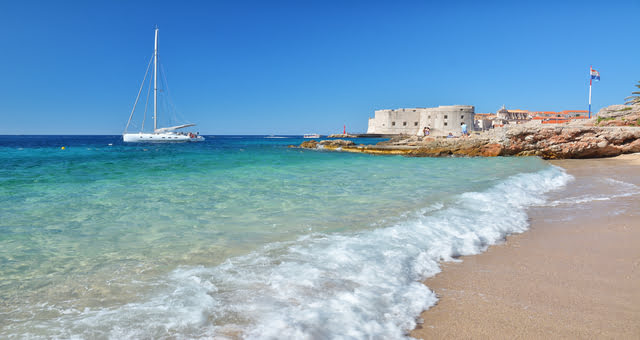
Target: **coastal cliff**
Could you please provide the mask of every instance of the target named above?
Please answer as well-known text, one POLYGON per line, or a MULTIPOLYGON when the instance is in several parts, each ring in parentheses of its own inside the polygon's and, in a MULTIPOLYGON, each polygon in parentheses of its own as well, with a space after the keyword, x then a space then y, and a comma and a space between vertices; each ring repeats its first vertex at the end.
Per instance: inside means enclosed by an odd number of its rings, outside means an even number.
POLYGON ((412 136, 399 136, 375 145, 356 145, 353 141, 341 140, 309 141, 302 144, 302 148, 335 150, 376 154, 399 154, 418 157, 467 156, 482 156, 486 157, 503 156, 537 156, 548 159, 590 158, 609 157, 623 154, 640 152, 640 105, 619 107, 615 105, 601 110, 597 118, 578 124, 554 125, 524 125, 492 130, 460 138, 439 138, 412 136))

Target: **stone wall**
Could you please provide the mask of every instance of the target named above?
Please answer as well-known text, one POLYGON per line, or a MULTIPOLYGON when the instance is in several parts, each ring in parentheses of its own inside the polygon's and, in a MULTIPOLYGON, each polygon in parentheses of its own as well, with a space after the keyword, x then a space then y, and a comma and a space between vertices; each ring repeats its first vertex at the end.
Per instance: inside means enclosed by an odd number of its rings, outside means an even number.
POLYGON ((401 134, 416 135, 420 127, 420 112, 426 109, 418 108, 413 109, 379 110, 375 111, 375 117, 369 120, 369 127, 367 133, 386 134, 401 134))
POLYGON ((466 122, 468 131, 472 131, 474 127, 474 107, 466 105, 455 105, 451 106, 441 106, 434 108, 414 108, 391 110, 379 110, 375 111, 375 117, 369 119, 368 128, 367 133, 376 134, 391 134, 422 135, 424 127, 430 127, 432 135, 436 136, 447 135, 451 132, 455 135, 460 135, 461 131, 461 124, 466 122))
POLYGON ((442 136, 451 133, 456 136, 461 135, 461 124, 465 122, 468 131, 474 131, 474 107, 465 105, 454 105, 452 106, 440 106, 436 108, 427 108, 421 115, 421 123, 422 127, 430 127, 432 136, 442 136))

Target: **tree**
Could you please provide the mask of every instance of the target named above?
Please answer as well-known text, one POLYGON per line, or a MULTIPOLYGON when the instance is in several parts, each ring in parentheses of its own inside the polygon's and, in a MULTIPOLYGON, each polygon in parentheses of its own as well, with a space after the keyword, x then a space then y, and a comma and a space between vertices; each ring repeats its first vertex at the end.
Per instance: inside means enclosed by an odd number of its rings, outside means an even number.
MULTIPOLYGON (((626 97, 625 100, 628 100, 624 103, 627 105, 631 105, 640 104, 640 91, 634 91, 633 93, 632 91, 632 96, 626 97)), ((635 86, 640 89, 640 80, 635 86)))

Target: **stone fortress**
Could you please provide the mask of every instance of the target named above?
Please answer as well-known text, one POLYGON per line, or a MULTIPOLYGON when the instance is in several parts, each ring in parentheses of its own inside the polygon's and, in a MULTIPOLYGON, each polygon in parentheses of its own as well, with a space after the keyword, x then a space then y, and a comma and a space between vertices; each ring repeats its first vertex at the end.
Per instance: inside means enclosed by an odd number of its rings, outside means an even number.
POLYGON ((381 110, 376 110, 374 118, 369 118, 367 134, 383 134, 396 135, 400 134, 411 135, 423 135, 423 128, 430 127, 430 136, 445 136, 451 133, 455 136, 460 136, 461 132, 461 124, 464 122, 467 126, 468 131, 474 131, 474 106, 466 105, 452 105, 450 106, 440 106, 433 108, 404 108, 393 110, 389 109, 381 110))

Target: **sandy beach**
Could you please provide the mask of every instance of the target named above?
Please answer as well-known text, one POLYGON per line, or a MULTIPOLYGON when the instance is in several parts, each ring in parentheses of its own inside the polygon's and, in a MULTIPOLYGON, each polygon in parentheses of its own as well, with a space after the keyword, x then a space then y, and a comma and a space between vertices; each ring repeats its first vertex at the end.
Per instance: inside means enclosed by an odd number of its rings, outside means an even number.
POLYGON ((607 159, 551 161, 554 165, 562 167, 576 178, 566 189, 549 195, 549 204, 529 210, 531 229, 523 234, 509 236, 505 242, 491 247, 483 254, 461 258, 463 262, 451 262, 443 264, 443 272, 425 282, 439 297, 438 304, 420 315, 424 322, 411 332, 412 337, 424 339, 543 338, 597 338, 636 339, 640 337, 640 153, 607 159))

